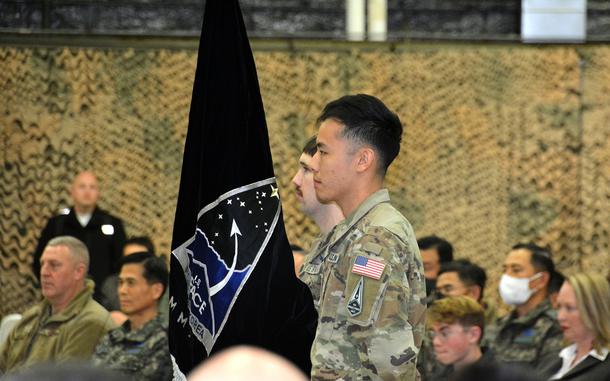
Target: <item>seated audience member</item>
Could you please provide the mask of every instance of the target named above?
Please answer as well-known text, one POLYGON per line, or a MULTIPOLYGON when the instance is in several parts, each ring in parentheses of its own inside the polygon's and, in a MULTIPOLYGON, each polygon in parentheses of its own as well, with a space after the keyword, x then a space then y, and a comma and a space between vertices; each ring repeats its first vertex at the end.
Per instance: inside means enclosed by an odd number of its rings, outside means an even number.
POLYGON ((490 350, 481 348, 480 343, 484 329, 484 311, 481 305, 471 298, 464 296, 450 296, 433 302, 427 312, 427 321, 432 343, 437 361, 445 366, 439 373, 430 375, 429 380, 448 380, 453 373, 467 365, 479 362, 490 362, 494 360, 490 350))
POLYGON ((486 324, 491 324, 495 319, 495 308, 487 304, 483 299, 487 277, 484 269, 473 263, 465 259, 459 259, 454 261, 442 264, 438 274, 435 291, 438 296, 469 296, 482 305, 485 310, 485 320, 486 324))
POLYGON ((512 311, 505 316, 498 319, 486 332, 485 340, 494 352, 496 359, 501 362, 516 364, 523 366, 538 367, 542 359, 558 351, 561 347, 562 334, 555 313, 548 298, 548 289, 552 276, 555 272, 554 266, 550 253, 546 250, 533 244, 519 244, 514 246, 505 259, 503 267, 504 271, 499 286, 500 296, 505 303, 514 307, 512 311))
POLYGON ((598 381, 610 381, 610 282, 600 274, 581 273, 569 277, 561 288, 557 299, 558 309, 558 318, 565 340, 571 344, 560 352, 558 356, 550 359, 541 373, 551 380, 598 381))
POLYGON ((99 208, 97 204, 100 194, 97 178, 92 171, 82 171, 74 179, 69 192, 73 202, 73 208, 65 209, 59 214, 50 218, 42 232, 36 249, 33 255, 33 274, 40 275, 40 257, 49 240, 58 236, 72 236, 82 241, 87 247, 89 251, 89 274, 94 281, 96 286, 93 299, 100 301, 100 288, 104 280, 110 275, 116 273, 121 253, 121 249, 125 240, 125 233, 122 221, 118 218, 99 208))
POLYGON ((122 312, 127 315, 128 319, 122 326, 111 331, 104 337, 96 348, 93 357, 94 365, 111 369, 128 375, 134 380, 171 380, 172 368, 169 352, 167 331, 158 312, 158 304, 167 287, 168 279, 168 273, 167 266, 164 260, 149 253, 137 253, 123 257, 121 270, 119 276, 119 297, 122 312))
POLYGON ((553 275, 549 284, 549 300, 552 306, 555 311, 557 308, 557 299, 559 291, 565 280, 563 274, 556 270, 553 275))
POLYGON ((246 346, 239 346, 227 349, 213 356, 191 372, 187 378, 190 381, 306 381, 307 377, 294 365, 287 360, 275 354, 259 348, 246 346))
POLYGON ((431 295, 435 289, 437 276, 440 269, 441 264, 451 262, 453 259, 453 246, 447 241, 439 237, 433 235, 420 238, 417 241, 424 267, 426 287, 426 295, 431 295))
POLYGON ((0 350, 0 372, 12 372, 20 368, 29 367, 37 363, 53 361, 66 361, 72 359, 89 359, 101 337, 114 326, 109 313, 99 304, 93 300, 94 282, 85 278, 88 272, 89 258, 87 247, 75 237, 61 236, 50 240, 42 253, 40 276, 43 301, 23 313, 22 319, 13 330, 0 350))
MULTIPOLYGON (((113 274, 106 278, 100 288, 101 292, 101 297, 100 302, 104 307, 110 311, 115 311, 120 309, 118 294, 118 274, 113 274)), ((155 254, 155 249, 153 244, 149 237, 145 236, 135 237, 126 240, 122 250, 122 257, 139 252, 147 252, 155 254)))
MULTIPOLYGON (((485 324, 491 324, 495 319, 495 308, 491 305, 483 301, 483 294, 487 278, 484 270, 480 267, 465 259, 459 259, 451 262, 443 263, 439 270, 436 282, 436 289, 433 294, 429 296, 428 301, 431 302, 438 299, 450 296, 466 296, 472 298, 482 306, 485 312, 485 324)), ((429 375, 442 372, 444 366, 436 360, 431 342, 426 336, 418 358, 418 367, 423 379, 427 379, 429 375)))
POLYGON ((123 375, 108 370, 96 368, 87 363, 59 363, 57 364, 46 364, 38 365, 23 371, 8 376, 1 379, 4 381, 130 381, 132 380, 123 375))

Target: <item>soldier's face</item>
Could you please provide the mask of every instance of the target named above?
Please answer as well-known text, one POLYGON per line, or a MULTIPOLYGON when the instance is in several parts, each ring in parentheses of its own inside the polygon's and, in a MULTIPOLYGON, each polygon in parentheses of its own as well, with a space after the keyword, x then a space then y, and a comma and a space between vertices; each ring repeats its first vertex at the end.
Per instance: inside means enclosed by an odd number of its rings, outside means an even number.
POLYGON ((155 283, 149 284, 143 275, 144 269, 142 265, 138 263, 129 263, 122 266, 119 276, 119 281, 118 292, 121 310, 124 313, 128 316, 143 315, 154 317, 157 312, 157 301, 161 296, 164 287, 159 283, 155 283))
POLYGON ((477 300, 478 296, 475 293, 474 287, 470 287, 466 285, 461 281, 457 272, 444 272, 438 276, 436 284, 436 291, 444 296, 467 296, 477 300))
POLYGON ((300 156, 299 163, 299 169, 292 179, 292 182, 295 188, 295 192, 303 213, 311 217, 316 211, 322 207, 322 204, 317 199, 314 187, 314 170, 312 167, 312 160, 313 158, 305 153, 300 156))
POLYGON ((430 332, 433 337, 432 342, 437 360, 444 365, 466 365, 470 353, 478 344, 478 339, 477 332, 479 332, 478 327, 467 328, 457 323, 450 324, 437 322, 432 324, 430 332))
POLYGON ((425 278, 430 279, 436 279, 438 273, 440 269, 440 259, 437 250, 434 248, 428 249, 420 250, 420 254, 421 254, 424 267, 424 272, 425 278))
POLYGON ((524 249, 518 249, 510 251, 504 262, 503 269, 504 273, 512 277, 519 278, 530 278, 534 276, 536 272, 531 262, 531 254, 528 250, 524 249))
POLYGON ((99 197, 99 189, 97 180, 94 174, 90 172, 81 172, 75 179, 71 189, 71 196, 75 205, 84 208, 91 208, 95 206, 99 197))
POLYGON ((41 266, 40 274, 42 295, 52 304, 61 304, 70 300, 74 297, 79 286, 84 280, 84 264, 76 261, 71 254, 68 247, 64 246, 51 246, 45 248, 40 260, 41 266))
POLYGON ((314 186, 318 200, 323 203, 335 202, 341 206, 350 203, 350 191, 354 188, 353 184, 356 179, 356 159, 355 150, 352 144, 348 140, 341 136, 344 126, 333 119, 326 119, 320 126, 317 138, 318 152, 313 156, 312 166, 316 168, 314 175, 314 186))
POLYGON ((557 317, 565 339, 571 343, 578 342, 582 342, 588 339, 594 340, 594 335, 584 324, 581 318, 580 310, 578 308, 576 296, 572 286, 568 282, 564 282, 557 297, 557 317))

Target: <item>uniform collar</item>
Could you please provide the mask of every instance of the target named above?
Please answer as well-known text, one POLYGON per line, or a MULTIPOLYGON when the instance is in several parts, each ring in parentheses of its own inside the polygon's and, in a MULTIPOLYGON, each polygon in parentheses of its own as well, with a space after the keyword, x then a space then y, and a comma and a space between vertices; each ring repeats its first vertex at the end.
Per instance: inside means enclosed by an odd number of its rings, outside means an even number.
POLYGON ((542 315, 555 312, 553 310, 549 300, 547 298, 537 306, 526 314, 522 316, 518 316, 516 310, 512 310, 514 311, 509 314, 509 323, 521 324, 526 325, 530 325, 538 319, 542 315))
MULTIPOLYGON (((47 321, 49 323, 54 322, 61 323, 66 321, 81 313, 81 312, 92 297, 95 285, 93 281, 89 279, 86 279, 84 289, 80 291, 65 309, 59 313, 51 315, 47 321)), ((50 304, 46 299, 43 303, 43 311, 46 309, 53 310, 50 304)))
POLYGON ((387 189, 383 188, 368 196, 356 209, 333 229, 334 236, 337 237, 334 241, 343 236, 348 231, 373 208, 378 204, 390 201, 389 193, 387 189))
POLYGON ((147 340, 152 334, 160 330, 164 329, 162 322, 162 318, 158 312, 157 316, 146 323, 139 329, 135 331, 130 331, 131 322, 128 320, 120 327, 112 331, 111 336, 114 341, 120 341, 127 340, 137 342, 143 342, 147 340))

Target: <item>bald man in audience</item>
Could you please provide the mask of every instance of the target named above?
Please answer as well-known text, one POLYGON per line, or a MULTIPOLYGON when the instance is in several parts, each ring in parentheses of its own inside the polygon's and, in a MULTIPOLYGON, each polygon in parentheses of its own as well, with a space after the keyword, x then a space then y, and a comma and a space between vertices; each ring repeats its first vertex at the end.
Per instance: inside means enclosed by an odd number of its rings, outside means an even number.
POLYGON ((259 348, 247 346, 238 346, 223 351, 210 358, 192 372, 188 377, 188 381, 307 381, 308 379, 298 368, 287 360, 275 354, 259 348))
POLYGON ((70 188, 70 194, 73 204, 71 208, 62 210, 60 214, 50 218, 42 232, 33 259, 33 274, 40 275, 40 257, 49 240, 55 237, 64 235, 76 237, 85 244, 89 250, 90 260, 89 272, 96 286, 94 298, 100 302, 101 297, 100 288, 105 278, 118 271, 118 263, 121 257, 122 249, 126 237, 122 221, 118 218, 101 209, 97 205, 100 194, 98 179, 92 171, 83 171, 76 176, 70 188))
POLYGON ((93 281, 86 279, 89 265, 89 254, 85 245, 75 237, 61 236, 50 240, 46 246, 41 257, 41 268, 40 273, 43 301, 23 313, 22 319, 14 329, 0 349, 0 374, 8 373, 43 362, 61 362, 78 359, 85 360, 90 358, 100 338, 115 326, 108 311, 92 299, 94 287, 93 281))

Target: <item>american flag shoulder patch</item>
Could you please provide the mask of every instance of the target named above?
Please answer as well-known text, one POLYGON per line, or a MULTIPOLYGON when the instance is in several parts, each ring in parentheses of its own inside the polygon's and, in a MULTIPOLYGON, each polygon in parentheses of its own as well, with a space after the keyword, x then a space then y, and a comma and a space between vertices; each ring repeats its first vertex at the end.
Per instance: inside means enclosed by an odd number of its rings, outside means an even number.
POLYGON ((355 261, 351 271, 356 274, 362 275, 368 277, 378 280, 381 276, 386 265, 382 262, 377 260, 367 258, 361 255, 358 255, 355 261))

